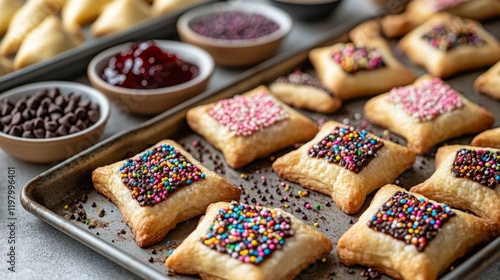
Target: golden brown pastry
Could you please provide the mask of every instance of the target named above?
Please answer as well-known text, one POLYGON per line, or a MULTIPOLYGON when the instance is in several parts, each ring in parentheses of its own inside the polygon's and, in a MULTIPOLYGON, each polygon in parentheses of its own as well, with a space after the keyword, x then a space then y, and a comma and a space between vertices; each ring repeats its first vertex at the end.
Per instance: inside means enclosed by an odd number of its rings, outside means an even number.
POLYGON ((500 149, 500 127, 490 129, 483 132, 474 137, 471 143, 472 146, 485 147, 489 147, 496 148, 500 149))
POLYGON ((0 51, 2 55, 6 56, 14 54, 17 52, 19 47, 27 34, 36 27, 47 17, 58 13, 64 4, 66 0, 28 0, 13 16, 9 25, 7 32, 2 40, 0 47, 0 51))
POLYGON ((87 0, 83 1, 79 0, 67 0, 66 4, 62 10, 62 17, 63 25, 67 28, 71 29, 75 26, 82 26, 96 19, 101 13, 104 8, 108 3, 112 2, 112 0, 87 0))
POLYGON ((9 73, 13 71, 13 69, 12 64, 10 60, 4 57, 0 56, 0 77, 9 73))
POLYGON ((496 99, 500 99, 500 61, 499 61, 487 71, 479 76, 474 83, 474 88, 480 92, 488 95, 496 99))
POLYGON ((450 205, 453 207, 471 211, 477 215, 492 221, 500 230, 500 187, 498 187, 500 180, 500 150, 491 148, 482 148, 463 145, 451 145, 442 147, 436 153, 436 171, 429 179, 411 189, 411 191, 419 193, 430 198, 450 205))
POLYGON ((239 200, 240 192, 238 188, 205 167, 188 153, 178 144, 171 140, 163 140, 147 150, 136 155, 132 158, 93 170, 92 179, 96 190, 105 196, 118 206, 125 220, 134 234, 136 242, 141 248, 161 241, 169 231, 173 229, 177 224, 204 213, 207 207, 212 203, 223 201, 239 200))
POLYGON ((486 19, 500 15, 500 1, 496 0, 413 0, 408 4, 404 13, 396 15, 390 15, 383 18, 381 22, 384 34, 390 38, 404 35, 430 18, 434 14, 437 12, 446 12, 460 17, 478 20, 486 19))
POLYGON ((0 36, 4 34, 7 30, 10 22, 13 16, 18 9, 23 5, 23 1, 19 0, 0 0, 0 36))
POLYGON ((298 149, 287 154, 277 159, 272 166, 279 176, 287 180, 298 183, 304 187, 331 196, 333 200, 342 211, 348 214, 354 214, 360 210, 368 194, 386 184, 391 183, 404 171, 412 166, 416 155, 408 149, 392 142, 381 139, 363 130, 358 130, 333 121, 327 121, 322 127, 316 137, 298 149))
POLYGON ((282 101, 288 105, 299 108, 326 114, 332 113, 338 110, 342 106, 342 101, 331 91, 322 85, 318 79, 308 74, 308 73, 298 70, 285 76, 280 77, 269 85, 269 89, 273 95, 277 96, 282 101))
POLYGON ((48 16, 42 23, 27 34, 16 55, 13 64, 15 69, 19 69, 29 65, 44 61, 53 57, 61 53, 78 46, 83 42, 78 36, 64 29, 60 20, 55 16, 48 16))
POLYGON ((271 95, 265 86, 260 86, 242 95, 212 103, 196 107, 188 111, 186 118, 189 125, 194 131, 200 134, 209 142, 222 152, 228 165, 233 168, 239 168, 258 158, 265 157, 276 151, 296 143, 302 143, 311 139, 318 131, 317 126, 309 119, 279 101, 271 95))
POLYGON ((498 230, 485 220, 438 203, 415 193, 411 193, 394 185, 387 185, 379 190, 372 201, 369 208, 362 214, 357 223, 352 226, 339 240, 337 250, 338 255, 342 264, 350 266, 359 264, 370 267, 394 278, 401 279, 434 280, 451 265, 454 261, 467 253, 470 249, 479 244, 491 240, 498 235, 498 230))
POLYGON ((153 3, 152 8, 152 12, 153 16, 159 16, 167 14, 183 8, 187 8, 187 7, 206 1, 204 0, 155 0, 153 3))
POLYGON ((406 53, 410 60, 416 64, 423 66, 430 74, 440 77, 447 77, 459 72, 492 65, 500 60, 500 45, 494 37, 483 29, 480 23, 472 20, 464 19, 448 14, 435 14, 426 22, 413 30, 401 39, 398 46, 402 51, 406 53))
POLYGON ((415 80, 414 74, 394 58, 388 44, 383 38, 372 38, 368 40, 364 40, 365 37, 357 36, 356 38, 362 38, 359 43, 339 43, 332 46, 318 48, 314 49, 309 52, 309 58, 314 67, 319 78, 325 87, 329 89, 333 92, 343 101, 361 97, 373 96, 390 90, 392 87, 404 85, 411 83, 415 80))
POLYGON ((202 279, 261 279, 278 280, 293 279, 299 272, 318 259, 327 255, 334 248, 330 239, 283 210, 251 206, 234 202, 230 204, 221 202, 209 206, 205 215, 200 221, 196 230, 185 239, 166 260, 166 267, 182 274, 200 274, 202 279), (247 230, 230 229, 231 226, 241 226, 247 230), (251 243, 246 245, 241 241, 247 240, 251 243), (277 229, 273 224, 277 224, 281 226, 277 229), (258 225, 254 229, 253 223, 258 225))
POLYGON ((114 1, 105 6, 102 12, 95 22, 91 25, 91 32, 93 36, 98 37, 117 32, 122 31, 136 24, 149 18, 150 16, 150 8, 148 4, 141 0, 114 0, 114 1))
POLYGON ((419 154, 423 154, 435 145, 449 139, 466 134, 480 132, 492 126, 495 117, 485 109, 467 99, 440 79, 429 75, 423 75, 414 84, 404 87, 394 88, 389 92, 373 98, 366 102, 364 109, 366 119, 373 123, 386 128, 406 138, 408 148, 419 154))

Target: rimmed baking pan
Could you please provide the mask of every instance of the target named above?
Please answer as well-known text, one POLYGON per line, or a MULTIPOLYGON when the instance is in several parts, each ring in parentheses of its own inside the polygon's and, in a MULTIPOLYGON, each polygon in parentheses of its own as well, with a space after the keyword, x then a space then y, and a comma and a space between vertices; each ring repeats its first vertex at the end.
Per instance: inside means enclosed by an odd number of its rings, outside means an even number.
MULTIPOLYGON (((293 147, 280 151, 267 158, 259 160, 241 169, 234 170, 226 166, 222 154, 189 129, 185 121, 185 111, 195 106, 243 93, 260 85, 269 83, 279 76, 300 68, 311 71, 307 56, 310 46, 291 53, 281 54, 237 76, 232 83, 222 88, 206 92, 154 118, 135 128, 119 134, 68 160, 41 174, 26 184, 21 195, 21 202, 24 208, 44 221, 142 278, 149 279, 191 279, 190 276, 171 275, 165 270, 164 261, 175 247, 197 226, 197 217, 179 225, 158 244, 142 249, 135 244, 131 231, 125 223, 117 207, 93 189, 91 181, 91 173, 94 169, 126 158, 166 138, 174 139, 183 145, 191 154, 205 165, 244 190, 241 198, 242 202, 282 208, 311 225, 318 223, 317 229, 330 237, 335 244, 343 233, 353 224, 368 205, 372 196, 368 197, 362 210, 356 215, 346 215, 337 208, 329 197, 310 191, 307 197, 297 195, 298 191, 307 191, 299 185, 287 182, 289 188, 282 186, 281 181, 272 170, 271 165, 273 159, 293 149, 293 147), (283 196, 288 196, 288 201, 282 200, 283 196), (306 204, 313 206, 310 210, 306 204)), ((471 278, 493 262, 497 261, 500 254, 500 237, 492 242, 485 244, 457 262, 443 275, 442 279, 464 279, 471 278)), ((298 279, 358 279, 362 267, 347 268, 340 263, 334 249, 325 262, 319 261, 308 267, 299 275, 298 279)), ((452 86, 477 103, 488 108, 500 120, 500 104, 474 91, 471 86, 472 82, 482 71, 474 71, 447 80, 452 86)), ((418 156, 414 166, 399 177, 395 183, 407 189, 425 180, 434 172, 434 160, 432 151, 424 156, 418 156)), ((363 122, 363 106, 367 99, 359 99, 345 104, 341 111, 330 115, 301 111, 318 122, 331 119, 356 126, 363 122)), ((316 42, 316 47, 347 39, 333 33, 320 42, 316 42)), ((500 37, 500 22, 490 22, 485 25, 489 31, 500 37)), ((367 129, 383 138, 388 136, 381 128, 368 124, 367 129)), ((471 135, 451 140, 446 143, 469 143, 471 135)), ((389 133, 391 139, 404 145, 405 140, 389 133)), ((415 73, 422 74, 422 69, 412 66, 415 73)), ((400 54, 399 60, 408 63, 400 54)))

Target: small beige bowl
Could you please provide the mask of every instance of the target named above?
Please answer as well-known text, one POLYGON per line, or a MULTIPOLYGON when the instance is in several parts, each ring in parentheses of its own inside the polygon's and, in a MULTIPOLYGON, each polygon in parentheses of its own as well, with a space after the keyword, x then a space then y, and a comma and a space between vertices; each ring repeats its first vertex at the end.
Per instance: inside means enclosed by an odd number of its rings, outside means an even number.
POLYGON ((200 74, 193 79, 184 83, 173 86, 153 89, 131 89, 112 85, 103 80, 100 76, 107 65, 111 57, 115 55, 133 43, 128 43, 122 44, 103 51, 92 59, 87 68, 87 74, 91 84, 110 98, 124 111, 131 113, 145 115, 153 115, 161 113, 197 95, 205 90, 214 71, 215 65, 212 57, 204 49, 181 42, 162 40, 153 40, 163 50, 177 55, 183 60, 195 64, 200 70, 200 74))
POLYGON ((93 102, 98 104, 100 112, 100 119, 94 124, 86 129, 76 133, 58 137, 42 139, 17 137, 1 132, 0 133, 0 147, 7 153, 14 157, 24 161, 35 163, 50 163, 63 160, 80 152, 90 147, 101 139, 108 119, 110 114, 110 105, 108 100, 102 93, 95 89, 80 83, 59 81, 49 81, 29 84, 12 89, 1 94, 0 102, 7 98, 15 103, 24 96, 33 95, 39 90, 44 89, 59 88, 61 94, 68 94, 72 92, 88 98, 93 102))
POLYGON ((276 53, 284 39, 289 33, 292 27, 292 20, 288 14, 277 8, 269 5, 256 3, 238 1, 229 3, 217 3, 210 5, 196 8, 182 15, 177 22, 177 27, 180 38, 184 41, 200 47, 208 51, 214 57, 215 63, 222 66, 235 67, 250 66, 262 61, 270 57, 276 53), (276 22, 281 27, 271 34, 253 39, 238 40, 214 39, 194 32, 189 26, 190 21, 203 15, 227 11, 237 11, 260 14, 276 22))

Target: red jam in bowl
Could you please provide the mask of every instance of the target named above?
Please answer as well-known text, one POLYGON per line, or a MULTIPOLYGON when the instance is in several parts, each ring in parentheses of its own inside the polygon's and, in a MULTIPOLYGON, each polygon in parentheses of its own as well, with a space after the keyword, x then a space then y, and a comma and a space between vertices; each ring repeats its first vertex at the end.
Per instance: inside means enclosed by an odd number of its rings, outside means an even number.
POLYGON ((180 59, 177 55, 170 53, 164 51, 152 41, 146 41, 133 44, 110 59, 107 66, 103 71, 101 78, 110 84, 121 87, 133 89, 152 89, 172 86, 184 83, 193 79, 199 75, 199 68, 195 65, 180 59))
POLYGON ((263 15, 256 13, 249 13, 237 11, 224 11, 226 12, 213 13, 197 17, 190 21, 189 26, 193 31, 201 35, 215 39, 234 40, 244 40, 253 39, 265 36, 277 31, 280 27, 275 21, 270 19, 263 15))

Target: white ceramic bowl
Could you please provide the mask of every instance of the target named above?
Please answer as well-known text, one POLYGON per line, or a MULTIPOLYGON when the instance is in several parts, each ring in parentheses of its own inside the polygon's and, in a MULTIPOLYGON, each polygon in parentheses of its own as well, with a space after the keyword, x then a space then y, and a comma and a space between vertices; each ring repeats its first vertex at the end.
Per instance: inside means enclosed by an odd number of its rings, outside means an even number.
POLYGON ((106 97, 102 93, 95 89, 86 85, 74 82, 56 81, 41 82, 29 84, 12 89, 5 92, 0 96, 0 103, 7 99, 16 102, 24 96, 33 96, 38 90, 45 89, 58 88, 61 94, 65 95, 73 92, 83 97, 86 97, 99 106, 100 114, 99 120, 91 126, 79 132, 62 136, 51 138, 26 138, 13 136, 0 131, 0 147, 7 153, 14 157, 28 162, 37 163, 50 163, 63 160, 91 146, 100 140, 104 131, 105 126, 110 114, 110 104, 106 97))
POLYGON ((116 103, 121 109, 135 114, 150 115, 159 114, 204 91, 214 71, 215 65, 212 56, 201 48, 182 42, 163 40, 153 40, 162 50, 175 54, 181 59, 196 65, 200 71, 199 75, 193 79, 184 83, 172 86, 153 89, 132 89, 111 85, 101 78, 101 74, 111 58, 133 43, 127 43, 116 46, 106 50, 100 53, 92 59, 87 68, 87 74, 92 86, 100 90, 116 103))
POLYGON ((225 66, 236 67, 253 65, 270 57, 276 53, 284 39, 290 31, 292 27, 292 20, 288 14, 278 8, 269 5, 247 1, 239 1, 235 2, 224 2, 198 7, 182 15, 177 22, 178 33, 183 41, 196 45, 205 49, 213 56, 215 61, 218 65, 225 66), (197 33, 189 27, 190 22, 194 19, 204 15, 223 12, 227 11, 239 11, 247 13, 257 13, 275 21, 279 25, 279 29, 267 35, 252 39, 237 40, 217 39, 208 37, 197 33))

